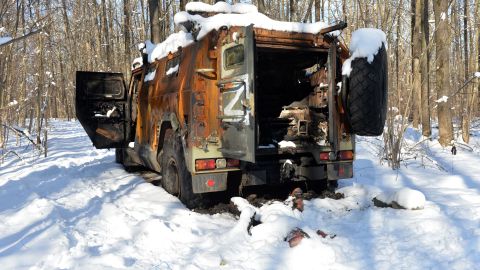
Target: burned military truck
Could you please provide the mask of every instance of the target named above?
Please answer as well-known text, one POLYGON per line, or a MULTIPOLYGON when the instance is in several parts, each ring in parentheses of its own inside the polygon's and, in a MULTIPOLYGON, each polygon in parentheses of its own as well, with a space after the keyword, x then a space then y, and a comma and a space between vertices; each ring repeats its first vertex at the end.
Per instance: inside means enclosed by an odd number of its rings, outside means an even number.
MULTIPOLYGON (((190 11, 183 16, 188 18, 180 22, 184 29, 181 33, 194 40, 185 43, 168 40, 174 49, 156 58, 150 50, 144 50, 143 60, 134 67, 128 86, 121 73, 111 73, 78 71, 76 81, 76 108, 77 116, 96 148, 116 148, 116 161, 127 167, 141 165, 162 174, 161 185, 170 193, 176 195, 189 207, 201 206, 207 201, 210 193, 226 191, 228 182, 233 181, 240 187, 256 185, 272 185, 295 181, 327 181, 334 184, 337 179, 352 178, 355 149, 355 134, 375 136, 383 132, 387 101, 386 54, 383 44, 372 61, 361 57, 350 59, 349 50, 337 39, 338 31, 346 27, 345 23, 325 27, 315 33, 262 28, 255 24, 222 26, 209 29, 202 35, 202 24, 191 20, 199 17, 199 12, 190 11), (348 61, 352 71, 347 75, 342 75, 342 67, 348 61)), ((213 18, 219 14, 201 13, 202 18, 213 18)))

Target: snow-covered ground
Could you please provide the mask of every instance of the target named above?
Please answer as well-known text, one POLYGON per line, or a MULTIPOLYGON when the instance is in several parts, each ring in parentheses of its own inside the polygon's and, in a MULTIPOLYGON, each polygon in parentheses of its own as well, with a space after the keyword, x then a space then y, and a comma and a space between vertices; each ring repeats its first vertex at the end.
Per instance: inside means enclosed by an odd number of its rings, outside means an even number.
MULTIPOLYGON (((358 138, 354 178, 340 183, 344 199, 317 199, 306 201, 304 212, 293 211, 287 202, 274 202, 257 209, 240 198, 234 199, 243 211, 239 219, 227 213, 211 215, 189 211, 174 197, 166 193, 163 189, 144 182, 139 175, 125 172, 120 165, 114 163, 114 150, 95 150, 78 122, 53 121, 49 138, 49 154, 47 158, 26 158, 23 162, 11 154, 0 166, 0 269, 285 269, 478 269, 480 262, 480 131, 474 130, 473 150, 459 145, 456 157, 433 141, 420 144, 400 170, 394 171, 379 163, 379 153, 381 142, 378 138, 358 138), (425 194, 426 201, 424 210, 399 210, 373 207, 372 198, 382 192, 390 192, 404 187, 415 189, 425 194), (299 227, 311 236, 293 249, 283 239, 293 227, 299 227), (262 223, 251 229, 251 236, 247 232, 248 220, 254 210, 262 223), (336 234, 335 238, 322 238, 314 232, 319 229, 330 234, 336 234)), ((412 129, 407 134, 407 145, 412 146, 422 138, 412 129)), ((14 147, 14 139, 9 148, 22 152, 26 145, 14 147)))

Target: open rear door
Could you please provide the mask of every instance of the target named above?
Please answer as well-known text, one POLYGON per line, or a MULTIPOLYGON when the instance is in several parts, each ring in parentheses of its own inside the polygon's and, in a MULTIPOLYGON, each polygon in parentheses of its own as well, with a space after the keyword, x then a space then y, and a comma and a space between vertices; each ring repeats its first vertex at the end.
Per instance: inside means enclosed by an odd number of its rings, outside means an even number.
POLYGON ((219 89, 221 93, 221 109, 220 118, 222 122, 223 133, 221 137, 222 147, 220 151, 227 157, 238 159, 251 162, 255 162, 255 150, 256 146, 255 133, 255 96, 254 92, 255 88, 254 82, 255 82, 254 72, 255 46, 253 24, 240 30, 232 35, 237 37, 222 47, 222 72, 221 79, 219 83, 219 89))
POLYGON ((76 115, 95 147, 99 149, 108 148, 121 148, 125 146, 125 139, 126 123, 125 119, 126 105, 126 89, 123 74, 119 73, 85 72, 81 71, 77 71, 76 76, 76 115))

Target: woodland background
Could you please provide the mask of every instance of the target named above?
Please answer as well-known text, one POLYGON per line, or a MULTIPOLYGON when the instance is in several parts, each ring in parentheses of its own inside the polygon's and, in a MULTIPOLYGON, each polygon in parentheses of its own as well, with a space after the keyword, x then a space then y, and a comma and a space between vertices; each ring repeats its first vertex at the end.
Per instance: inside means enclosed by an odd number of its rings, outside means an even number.
MULTIPOLYGON (((1 0, 0 5, 0 37, 13 37, 10 41, 0 45, 0 149, 4 148, 11 132, 30 138, 35 148, 45 156, 47 152, 48 118, 74 119, 75 70, 123 72, 128 80, 132 60, 140 55, 135 45, 148 39, 158 43, 174 32, 173 15, 184 8, 187 0, 1 0)), ((385 146, 384 157, 393 168, 398 168, 403 134, 408 124, 419 128, 427 139, 432 137, 432 127, 439 130, 438 140, 444 146, 450 146, 454 138, 460 137, 465 143, 469 142, 469 131, 471 119, 479 116, 479 101, 480 79, 475 76, 480 64, 480 0, 330 0, 262 0, 242 1, 230 0, 229 3, 243 2, 256 4, 260 11, 277 20, 310 22, 323 21, 331 23, 346 19, 348 26, 340 37, 348 44, 352 32, 357 28, 372 27, 383 29, 387 36, 389 55, 389 112, 384 136, 385 146)), ((217 1, 202 1, 210 4, 217 1)))

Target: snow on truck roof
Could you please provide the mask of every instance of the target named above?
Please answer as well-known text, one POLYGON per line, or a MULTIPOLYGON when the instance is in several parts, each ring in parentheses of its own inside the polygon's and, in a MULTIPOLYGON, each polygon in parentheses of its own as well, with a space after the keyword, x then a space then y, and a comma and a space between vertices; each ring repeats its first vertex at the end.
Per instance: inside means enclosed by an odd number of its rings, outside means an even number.
MULTIPOLYGON (((211 5, 199 2, 191 2, 186 5, 186 10, 175 14, 174 19, 175 24, 179 25, 185 22, 192 21, 200 30, 196 39, 200 39, 212 30, 221 28, 223 26, 231 27, 234 26, 248 26, 252 24, 257 28, 280 31, 317 34, 329 25, 324 22, 309 23, 289 22, 274 20, 259 12, 254 5, 240 3, 232 5, 224 2, 219 2, 214 5, 211 5), (190 13, 200 12, 220 13, 209 17, 206 17, 196 14, 190 14, 190 13)), ((191 33, 181 30, 172 34, 163 42, 155 45, 148 41, 145 42, 148 59, 150 63, 177 51, 179 47, 184 47, 194 42, 194 38, 191 33)))
POLYGON ((257 7, 253 5, 244 3, 239 3, 232 5, 225 2, 217 2, 216 4, 212 5, 201 2, 191 2, 187 3, 185 7, 186 11, 195 12, 206 12, 229 13, 241 13, 239 14, 248 13, 253 13, 258 12, 257 7))

